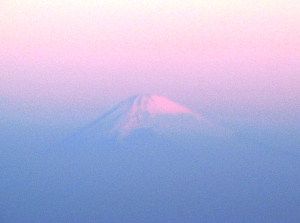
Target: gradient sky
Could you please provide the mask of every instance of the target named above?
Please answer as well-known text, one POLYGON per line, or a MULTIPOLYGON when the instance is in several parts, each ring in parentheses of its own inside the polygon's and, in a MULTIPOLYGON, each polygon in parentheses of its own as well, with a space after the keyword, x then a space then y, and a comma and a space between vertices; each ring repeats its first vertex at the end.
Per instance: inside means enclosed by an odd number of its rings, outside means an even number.
POLYGON ((63 0, 42 1, 38 0, 1 0, 0 5, 0 106, 3 118, 12 117, 16 113, 43 119, 50 116, 57 117, 94 117, 131 95, 139 93, 152 93, 161 94, 201 112, 209 114, 222 121, 233 121, 290 125, 295 123, 299 124, 300 102, 300 0, 240 0, 206 0, 189 0, 185 1, 165 0, 126 1, 120 0, 103 1, 63 0))
POLYGON ((75 220, 79 222, 130 222, 156 221, 173 222, 187 221, 226 222, 249 221, 274 222, 294 222, 299 219, 300 101, 300 0, 0 0, 0 222, 71 222, 75 220), (211 141, 209 137, 199 135, 199 144, 190 137, 191 142, 178 142, 174 147, 166 141, 159 145, 161 137, 153 143, 148 140, 144 146, 143 139, 135 141, 135 137, 141 135, 138 130, 124 144, 126 149, 115 147, 110 143, 98 149, 92 144, 102 141, 93 139, 81 147, 81 137, 74 141, 75 147, 54 146, 98 117, 124 99, 140 93, 153 93, 165 96, 198 112, 209 120, 232 130, 238 137, 211 141))

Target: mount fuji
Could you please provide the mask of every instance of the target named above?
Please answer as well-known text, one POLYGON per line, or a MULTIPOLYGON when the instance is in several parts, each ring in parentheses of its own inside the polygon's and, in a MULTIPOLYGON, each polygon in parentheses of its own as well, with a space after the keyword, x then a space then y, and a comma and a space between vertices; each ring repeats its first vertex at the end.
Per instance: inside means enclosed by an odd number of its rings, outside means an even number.
POLYGON ((125 100, 91 123, 76 132, 65 141, 69 143, 92 143, 97 144, 101 143, 116 142, 121 143, 129 141, 132 143, 135 141, 147 141, 161 138, 170 140, 171 139, 185 138, 185 140, 205 137, 214 138, 226 138, 233 134, 231 131, 223 127, 209 121, 196 112, 165 97, 153 94, 154 95, 136 95, 125 100))
POLYGON ((85 222, 151 222, 155 223, 166 222, 190 222, 194 223, 227 222, 270 222, 274 223, 289 222, 299 222, 300 216, 299 208, 300 186, 300 160, 296 157, 244 140, 231 131, 206 119, 196 112, 164 97, 156 95, 138 95, 125 100, 91 123, 80 129, 56 147, 49 149, 41 164, 41 172, 47 173, 34 192, 39 191, 41 187, 46 187, 49 195, 46 207, 52 208, 49 216, 50 222, 85 222), (52 220, 55 215, 58 219, 52 220))

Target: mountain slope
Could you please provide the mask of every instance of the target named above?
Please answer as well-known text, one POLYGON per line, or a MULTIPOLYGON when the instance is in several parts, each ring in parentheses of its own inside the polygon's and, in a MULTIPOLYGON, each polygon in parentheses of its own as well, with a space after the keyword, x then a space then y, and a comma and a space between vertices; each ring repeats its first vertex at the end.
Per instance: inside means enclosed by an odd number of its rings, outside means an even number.
POLYGON ((160 137, 169 137, 167 138, 178 136, 201 137, 226 137, 230 135, 230 131, 207 120, 196 112, 177 103, 170 100, 165 97, 156 95, 136 95, 122 102, 90 124, 81 129, 67 140, 76 142, 80 141, 93 142, 107 140, 123 141, 129 138, 148 138, 153 136, 160 137))
POLYGON ((139 95, 124 101, 108 112, 70 137, 71 146, 55 148, 45 155, 40 168, 36 175, 43 171, 45 177, 41 179, 32 193, 36 195, 40 188, 46 188, 47 194, 46 205, 50 210, 47 222, 78 222, 191 222, 195 223, 226 222, 268 222, 276 223, 287 222, 298 223, 300 218, 299 206, 300 186, 300 160, 287 154, 269 149, 228 134, 228 131, 206 120, 195 112, 163 97, 152 95, 139 95), (49 221, 55 215, 58 219, 49 221))

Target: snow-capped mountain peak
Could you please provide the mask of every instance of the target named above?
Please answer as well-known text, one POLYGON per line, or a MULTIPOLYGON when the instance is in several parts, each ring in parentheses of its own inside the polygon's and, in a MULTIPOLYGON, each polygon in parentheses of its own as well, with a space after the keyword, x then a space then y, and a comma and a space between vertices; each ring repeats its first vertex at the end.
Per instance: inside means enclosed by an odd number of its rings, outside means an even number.
POLYGON ((95 143, 110 140, 122 141, 123 139, 132 138, 138 139, 152 137, 154 136, 171 138, 182 137, 192 137, 196 138, 207 137, 226 137, 232 132, 207 120, 196 112, 165 97, 153 94, 154 95, 137 95, 123 101, 93 122, 81 129, 71 137, 70 137, 68 141, 74 142, 78 141, 83 142, 95 143))
POLYGON ((124 107, 122 103, 109 115, 114 116, 116 115, 119 116, 118 120, 110 131, 113 135, 117 134, 119 138, 127 135, 131 132, 137 129, 148 129, 150 128, 155 131, 158 132, 164 129, 163 131, 169 128, 170 129, 175 126, 170 122, 166 122, 167 119, 174 118, 183 115, 192 117, 196 120, 201 120, 202 118, 195 112, 181 105, 170 100, 165 97, 156 95, 137 95, 123 102, 125 105, 124 107))
POLYGON ((168 99, 165 97, 157 95, 139 95, 134 98, 134 99, 131 112, 134 113, 141 113, 146 112, 152 117, 158 114, 185 114, 196 115, 196 113, 189 109, 168 99))

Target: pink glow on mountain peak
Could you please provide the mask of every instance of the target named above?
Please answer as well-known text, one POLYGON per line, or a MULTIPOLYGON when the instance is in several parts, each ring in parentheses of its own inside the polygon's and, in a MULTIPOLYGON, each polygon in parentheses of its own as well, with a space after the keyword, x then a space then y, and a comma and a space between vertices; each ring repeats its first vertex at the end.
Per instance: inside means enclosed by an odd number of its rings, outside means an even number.
POLYGON ((148 112, 150 116, 154 116, 158 114, 174 114, 172 115, 181 114, 187 114, 196 115, 196 113, 189 109, 170 100, 165 97, 153 94, 154 95, 143 95, 137 96, 132 107, 132 112, 135 113, 138 109, 142 112, 148 112))

